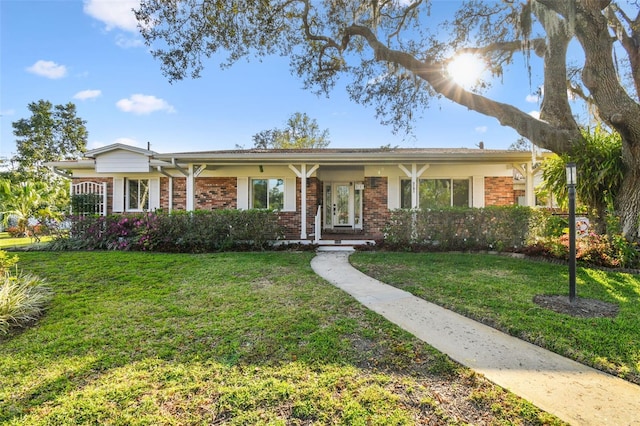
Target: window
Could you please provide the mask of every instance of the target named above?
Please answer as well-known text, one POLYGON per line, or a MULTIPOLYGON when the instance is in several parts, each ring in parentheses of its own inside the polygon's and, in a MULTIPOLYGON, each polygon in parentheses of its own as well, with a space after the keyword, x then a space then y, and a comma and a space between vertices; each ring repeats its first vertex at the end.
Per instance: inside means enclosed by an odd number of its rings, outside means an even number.
MULTIPOLYGON (((434 209, 453 206, 460 207, 469 207, 470 191, 470 181, 467 179, 420 179, 418 184, 419 206, 422 209, 434 209)), ((401 208, 411 209, 411 180, 401 180, 400 197, 401 195, 401 208)))
POLYGON ((282 210, 284 206, 284 179, 251 179, 251 192, 252 208, 261 209, 267 209, 282 210))
POLYGON ((401 202, 400 206, 404 209, 412 209, 412 197, 411 184, 411 180, 401 180, 401 187, 400 191, 401 195, 401 202))
POLYGON ((126 188, 126 211, 140 211, 149 210, 149 179, 127 179, 126 188))

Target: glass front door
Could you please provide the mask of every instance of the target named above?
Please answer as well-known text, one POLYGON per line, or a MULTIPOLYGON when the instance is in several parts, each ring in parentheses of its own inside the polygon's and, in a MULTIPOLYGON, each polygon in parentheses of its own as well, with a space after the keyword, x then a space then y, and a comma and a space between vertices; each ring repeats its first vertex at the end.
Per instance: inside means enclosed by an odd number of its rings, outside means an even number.
POLYGON ((335 185, 333 205, 333 212, 334 216, 333 220, 334 226, 353 226, 352 209, 351 207, 353 203, 352 192, 352 185, 340 183, 335 185))
POLYGON ((351 182, 325 182, 324 187, 324 222, 325 228, 362 228, 362 189, 357 183, 351 182))

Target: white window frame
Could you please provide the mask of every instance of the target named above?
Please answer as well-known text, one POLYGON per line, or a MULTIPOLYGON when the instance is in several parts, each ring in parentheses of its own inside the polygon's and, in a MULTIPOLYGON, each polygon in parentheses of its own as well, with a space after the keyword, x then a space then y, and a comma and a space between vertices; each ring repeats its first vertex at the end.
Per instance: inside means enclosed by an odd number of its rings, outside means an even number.
POLYGON ((254 177, 249 179, 249 208, 257 208, 253 206, 254 198, 254 181, 267 181, 267 206, 262 208, 271 209, 271 201, 269 195, 270 191, 273 187, 270 185, 271 181, 282 181, 282 191, 281 191, 283 199, 281 208, 275 210, 280 211, 284 211, 286 207, 287 187, 287 181, 285 178, 277 177, 254 177))
MULTIPOLYGON (((421 181, 428 180, 446 180, 450 181, 451 189, 449 207, 453 207, 454 187, 454 181, 468 181, 468 207, 473 206, 473 178, 457 177, 444 177, 440 178, 436 177, 424 177, 418 179, 416 191, 419 191, 421 181)), ((399 207, 402 208, 403 182, 407 181, 411 182, 411 179, 401 178, 399 182, 398 195, 399 207)), ((418 196, 418 209, 420 205, 419 193, 418 196)))
POLYGON ((151 202, 151 179, 147 178, 125 178, 125 210, 128 212, 141 212, 150 210, 151 202), (133 208, 130 204, 130 184, 133 180, 138 182, 138 205, 133 208), (141 181, 146 181, 146 207, 140 207, 140 195, 141 181))

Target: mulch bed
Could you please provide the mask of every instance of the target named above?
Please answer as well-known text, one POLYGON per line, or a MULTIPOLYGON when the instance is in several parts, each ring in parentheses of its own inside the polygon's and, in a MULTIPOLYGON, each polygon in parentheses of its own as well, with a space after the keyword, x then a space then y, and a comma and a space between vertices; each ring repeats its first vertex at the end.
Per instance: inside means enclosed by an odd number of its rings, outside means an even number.
POLYGON ((612 318, 617 316, 619 309, 617 305, 593 299, 588 299, 576 297, 572 304, 568 296, 556 295, 537 295, 533 298, 533 302, 544 308, 552 310, 555 312, 565 314, 576 317, 585 318, 595 318, 608 317, 612 318))

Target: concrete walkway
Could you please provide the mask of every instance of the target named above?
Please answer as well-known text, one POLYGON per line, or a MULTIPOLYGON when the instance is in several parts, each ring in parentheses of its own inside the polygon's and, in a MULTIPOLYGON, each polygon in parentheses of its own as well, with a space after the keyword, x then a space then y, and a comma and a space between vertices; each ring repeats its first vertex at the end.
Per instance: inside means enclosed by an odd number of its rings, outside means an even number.
POLYGON ((453 359, 481 374, 491 381, 531 402, 538 407, 573 425, 640 425, 640 387, 565 358, 413 296, 409 293, 380 282, 363 274, 351 266, 348 259, 350 251, 319 251, 311 263, 313 270, 320 276, 351 295, 363 304, 453 359))

